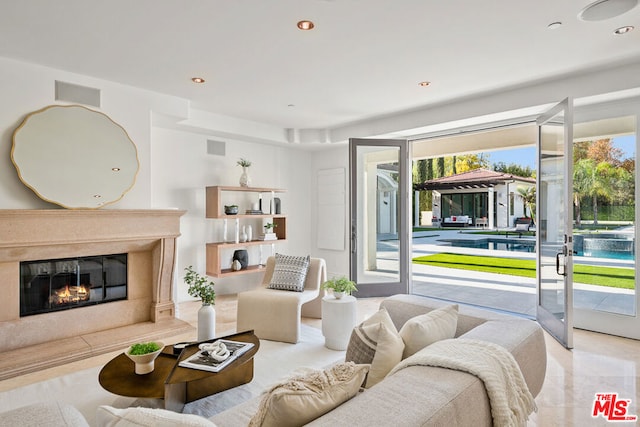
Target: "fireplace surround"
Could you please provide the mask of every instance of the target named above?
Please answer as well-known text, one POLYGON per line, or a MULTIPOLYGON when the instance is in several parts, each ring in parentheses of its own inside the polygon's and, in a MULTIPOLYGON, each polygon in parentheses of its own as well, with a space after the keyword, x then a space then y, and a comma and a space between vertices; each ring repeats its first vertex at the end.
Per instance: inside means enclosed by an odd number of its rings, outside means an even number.
POLYGON ((0 210, 0 325, 0 380, 34 370, 93 355, 123 348, 142 336, 157 338, 168 333, 183 333, 193 329, 190 325, 176 318, 172 286, 175 261, 176 240, 180 234, 180 217, 186 212, 179 210, 0 210), (65 310, 20 317, 20 263, 39 260, 98 256, 104 254, 127 254, 127 287, 126 298, 106 304, 90 305, 71 310, 65 310), (60 349, 59 357, 50 355, 45 367, 30 355, 35 348, 60 349))

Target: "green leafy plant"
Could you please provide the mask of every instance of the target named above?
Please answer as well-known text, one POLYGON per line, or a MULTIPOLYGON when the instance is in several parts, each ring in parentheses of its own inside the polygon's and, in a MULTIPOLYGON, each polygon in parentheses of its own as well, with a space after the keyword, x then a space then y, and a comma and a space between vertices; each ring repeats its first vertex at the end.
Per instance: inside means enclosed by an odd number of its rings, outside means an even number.
POLYGON ((354 291, 358 291, 355 283, 344 276, 336 278, 330 279, 323 283, 322 286, 323 289, 331 289, 335 292, 342 292, 349 295, 354 291))
POLYGON ((265 231, 265 232, 269 232, 272 230, 270 229, 275 229, 277 226, 277 224, 273 223, 268 223, 264 225, 265 231))
POLYGON ((237 161, 237 165, 241 166, 242 167, 250 167, 252 164, 252 162, 246 159, 242 158, 241 158, 237 161))
POLYGON ((155 352, 159 350, 160 346, 154 342, 150 342, 146 343, 137 343, 132 345, 129 354, 134 355, 142 355, 155 352))
POLYGON ((193 270, 192 266, 185 268, 186 273, 184 280, 188 285, 188 293, 190 296, 200 298, 203 304, 215 304, 215 298, 214 283, 210 280, 207 284, 207 278, 198 274, 198 273, 193 270))

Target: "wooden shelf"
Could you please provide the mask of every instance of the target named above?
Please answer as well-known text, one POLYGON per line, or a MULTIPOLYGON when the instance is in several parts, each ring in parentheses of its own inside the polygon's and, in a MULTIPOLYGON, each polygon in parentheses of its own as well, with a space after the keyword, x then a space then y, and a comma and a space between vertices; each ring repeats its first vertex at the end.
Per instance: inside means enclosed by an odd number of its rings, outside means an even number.
MULTIPOLYGON (((278 240, 254 240, 246 242, 212 242, 206 244, 206 275, 214 277, 226 277, 240 274, 257 273, 264 271, 263 267, 256 265, 251 265, 244 269, 236 271, 222 268, 221 256, 223 251, 252 246, 270 245, 287 241, 287 219, 285 215, 277 214, 244 214, 228 215, 224 214, 224 206, 222 198, 222 192, 279 193, 283 193, 287 190, 273 188, 251 187, 212 186, 206 188, 206 218, 230 220, 239 219, 258 219, 271 218, 276 227, 274 231, 278 240)), ((259 229, 253 231, 255 236, 259 235, 263 230, 259 229)))
POLYGON ((206 218, 214 218, 253 217, 260 218, 277 216, 274 214, 250 215, 243 214, 233 215, 228 215, 224 214, 224 206, 222 200, 222 192, 241 192, 264 193, 283 193, 287 190, 274 188, 252 187, 240 187, 218 186, 211 186, 206 188, 206 218))
POLYGON ((227 269, 222 268, 221 260, 221 251, 228 249, 242 248, 249 246, 269 245, 281 242, 284 240, 260 241, 254 241, 237 243, 233 242, 219 242, 207 243, 206 248, 206 275, 214 277, 224 277, 238 274, 255 273, 259 272, 262 270, 256 266, 249 266, 245 269, 235 271, 229 268, 227 269))

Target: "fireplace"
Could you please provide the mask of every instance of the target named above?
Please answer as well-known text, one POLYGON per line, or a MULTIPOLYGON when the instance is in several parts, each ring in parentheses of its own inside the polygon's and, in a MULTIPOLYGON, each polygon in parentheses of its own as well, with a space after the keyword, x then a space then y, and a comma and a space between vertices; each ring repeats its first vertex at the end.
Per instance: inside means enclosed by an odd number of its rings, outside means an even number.
POLYGON ((121 300, 127 299, 127 254, 106 255, 20 262, 20 317, 121 300))
POLYGON ((186 212, 178 210, 57 210, 0 210, 0 380, 45 368, 113 351, 121 351, 132 343, 192 332, 193 327, 186 322, 176 318, 173 297, 173 280, 177 239, 180 233, 180 217, 186 212), (61 293, 61 300, 55 310, 46 312, 51 306, 50 285, 61 293), (25 316, 20 301, 25 298, 30 298, 29 308, 35 312, 25 316), (98 298, 109 302, 97 303, 98 298), (20 278, 23 272, 27 279, 20 278))

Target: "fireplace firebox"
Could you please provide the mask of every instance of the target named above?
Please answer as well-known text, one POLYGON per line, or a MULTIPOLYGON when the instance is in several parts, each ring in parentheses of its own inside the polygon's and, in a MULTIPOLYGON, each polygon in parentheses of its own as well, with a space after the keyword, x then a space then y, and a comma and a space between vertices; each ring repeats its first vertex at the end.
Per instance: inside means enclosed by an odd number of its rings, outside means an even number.
POLYGON ((106 255, 20 262, 20 317, 26 316, 126 299, 127 295, 127 254, 113 254, 106 255))

